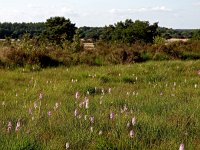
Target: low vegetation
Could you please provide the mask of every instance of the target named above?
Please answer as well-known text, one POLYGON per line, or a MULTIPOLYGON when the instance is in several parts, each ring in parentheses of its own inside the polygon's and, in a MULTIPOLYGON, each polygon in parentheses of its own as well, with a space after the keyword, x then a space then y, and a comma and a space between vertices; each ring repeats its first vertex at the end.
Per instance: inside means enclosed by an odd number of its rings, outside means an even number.
POLYGON ((0 104, 0 149, 72 149, 76 150, 81 149, 148 149, 173 150, 178 149, 180 144, 184 144, 186 149, 192 149, 196 150, 200 149, 200 116, 199 92, 200 86, 199 82, 200 74, 200 61, 173 61, 151 62, 128 65, 122 65, 95 67, 82 65, 68 68, 64 67, 52 68, 41 70, 22 68, 18 68, 14 70, 0 69, 0 93, 1 97, 0 104))
POLYGON ((103 42, 96 42, 94 47, 90 48, 85 47, 79 42, 79 39, 75 40, 75 42, 70 43, 67 41, 63 42, 62 45, 57 45, 50 43, 47 41, 39 41, 36 39, 30 39, 25 36, 21 41, 15 41, 11 42, 7 41, 1 42, 0 49, 0 57, 1 61, 0 63, 1 67, 6 68, 12 68, 17 66, 30 68, 34 67, 38 68, 42 68, 60 66, 69 66, 81 64, 96 65, 98 66, 114 64, 125 64, 139 62, 143 62, 151 60, 195 60, 200 59, 200 45, 199 41, 177 42, 167 43, 149 44, 145 44, 137 43, 130 45, 122 43, 115 44, 103 42))

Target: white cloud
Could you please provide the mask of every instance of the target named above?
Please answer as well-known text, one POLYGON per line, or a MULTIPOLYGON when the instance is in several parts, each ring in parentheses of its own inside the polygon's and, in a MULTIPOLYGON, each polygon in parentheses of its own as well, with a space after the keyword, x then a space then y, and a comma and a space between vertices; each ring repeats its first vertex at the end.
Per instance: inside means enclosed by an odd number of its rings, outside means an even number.
POLYGON ((149 10, 156 11, 161 11, 168 12, 173 10, 165 7, 165 6, 162 6, 158 7, 154 7, 149 10))
POLYGON ((192 4, 195 6, 200 6, 200 1, 199 1, 195 3, 192 4))
POLYGON ((159 6, 155 7, 145 7, 134 9, 111 9, 109 12, 113 14, 130 14, 134 13, 147 12, 169 12, 173 10, 168 8, 167 8, 164 6, 159 6))
POLYGON ((44 21, 49 18, 55 16, 64 16, 67 18, 74 18, 78 17, 80 13, 76 12, 74 8, 70 6, 64 5, 51 6, 47 6, 41 7, 40 5, 34 4, 28 4, 25 8, 21 9, 11 9, 13 8, 7 9, 1 9, 0 14, 0 18, 1 22, 35 22, 44 21))

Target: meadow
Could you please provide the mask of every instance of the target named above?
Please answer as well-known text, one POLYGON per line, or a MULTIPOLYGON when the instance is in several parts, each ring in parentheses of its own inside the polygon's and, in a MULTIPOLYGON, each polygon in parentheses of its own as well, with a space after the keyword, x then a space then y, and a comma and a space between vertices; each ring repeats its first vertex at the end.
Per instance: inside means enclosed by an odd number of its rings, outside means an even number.
POLYGON ((95 149, 118 150, 128 149, 150 150, 178 150, 180 145, 184 144, 186 150, 200 150, 200 60, 194 61, 150 61, 143 63, 120 65, 94 66, 82 65, 67 67, 47 68, 43 69, 31 68, 0 69, 0 149, 5 150, 60 150, 64 149, 79 150, 91 150, 95 149))

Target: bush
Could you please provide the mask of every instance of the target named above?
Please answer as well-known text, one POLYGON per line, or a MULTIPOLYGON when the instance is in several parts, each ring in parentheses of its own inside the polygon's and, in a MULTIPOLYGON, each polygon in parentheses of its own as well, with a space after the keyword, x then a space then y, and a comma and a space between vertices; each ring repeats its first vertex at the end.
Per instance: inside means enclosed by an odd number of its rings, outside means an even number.
POLYGON ((183 60, 193 60, 200 59, 200 42, 193 40, 186 42, 178 42, 163 44, 148 44, 136 43, 132 45, 129 45, 121 43, 115 43, 115 44, 99 42, 96 43, 95 49, 82 49, 79 51, 73 51, 73 44, 69 42, 64 42, 62 46, 49 43, 43 39, 31 39, 27 34, 19 41, 15 41, 7 45, 7 41, 1 43, 0 48, 1 51, 0 56, 0 67, 13 66, 18 66, 23 67, 27 65, 34 66, 38 66, 42 68, 49 67, 55 67, 60 65, 64 65, 66 66, 82 64, 94 65, 99 66, 109 64, 124 64, 129 63, 142 62, 150 60, 172 60, 176 59, 183 60))

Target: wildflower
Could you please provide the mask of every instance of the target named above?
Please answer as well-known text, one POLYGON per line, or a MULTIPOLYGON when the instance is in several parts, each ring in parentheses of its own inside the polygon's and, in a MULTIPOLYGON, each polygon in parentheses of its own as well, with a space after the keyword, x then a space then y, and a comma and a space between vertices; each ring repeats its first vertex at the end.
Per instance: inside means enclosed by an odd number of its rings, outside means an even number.
POLYGON ((55 107, 58 108, 58 104, 59 106, 58 102, 56 102, 55 107))
POLYGON ((65 146, 67 150, 69 147, 69 143, 67 142, 65 146))
POLYGON ((105 95, 104 89, 101 90, 103 96, 104 95, 105 95))
POLYGON ((58 102, 56 102, 54 108, 54 112, 59 106, 58 102))
POLYGON ((2 106, 5 106, 5 101, 3 101, 2 104, 2 106))
POLYGON ((50 111, 47 113, 50 118, 52 115, 51 111, 50 111))
POLYGON ((40 100, 43 99, 43 94, 41 93, 40 92, 39 97, 40 100))
POLYGON ((17 123, 15 130, 16 131, 18 131, 21 125, 20 120, 18 120, 17 123))
POLYGON ((197 84, 196 83, 194 87, 197 88, 197 84))
POLYGON ((79 110, 75 109, 74 114, 75 117, 79 116, 78 115, 78 111, 79 110))
POLYGON ((85 114, 84 119, 87 120, 87 115, 86 116, 85 114))
POLYGON ((109 116, 109 117, 112 121, 114 118, 114 113, 112 111, 109 116))
POLYGON ((198 70, 198 75, 200 75, 200 70, 198 70))
POLYGON ((80 97, 80 93, 78 92, 76 92, 75 97, 77 99, 81 98, 80 97))
POLYGON ((111 88, 109 88, 108 91, 109 94, 111 94, 111 88))
POLYGON ((99 135, 103 135, 101 134, 103 133, 101 129, 99 132, 99 135))
POLYGON ((131 121, 132 125, 134 126, 136 123, 136 118, 134 116, 131 121))
POLYGON ((85 101, 85 108, 88 109, 89 107, 89 100, 86 96, 85 101))
POLYGON ((129 134, 131 138, 133 138, 135 134, 133 130, 131 130, 129 134))
POLYGON ((179 150, 184 150, 184 144, 180 144, 179 150))
POLYGON ((11 132, 12 128, 12 124, 9 120, 8 124, 7 128, 8 126, 7 131, 10 132, 11 132))
POLYGON ((94 123, 94 116, 91 116, 90 119, 89 119, 92 124, 94 123))

